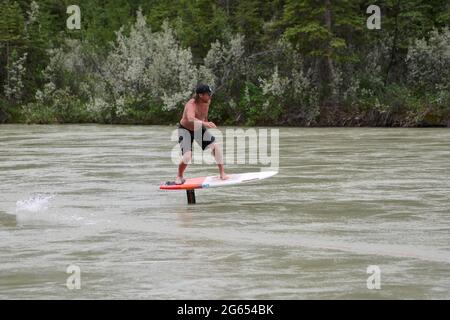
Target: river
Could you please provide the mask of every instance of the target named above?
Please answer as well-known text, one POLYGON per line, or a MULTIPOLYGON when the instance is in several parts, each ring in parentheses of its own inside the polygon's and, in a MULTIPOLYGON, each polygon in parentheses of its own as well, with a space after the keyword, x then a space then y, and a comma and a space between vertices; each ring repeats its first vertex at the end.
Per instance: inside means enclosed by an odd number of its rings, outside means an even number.
MULTIPOLYGON (((279 173, 275 177, 253 184, 196 191, 197 205, 187 205, 185 192, 158 190, 159 183, 175 178, 176 166, 169 158, 175 142, 169 140, 174 128, 165 126, 51 125, 0 125, 0 299, 323 299, 450 299, 450 129, 326 128, 279 128, 279 173), (79 290, 67 285, 73 274, 79 278, 79 290), (68 273, 68 266, 79 270, 72 274, 68 273)), ((215 165, 192 164, 187 170, 186 177, 218 174, 215 165)), ((263 165, 231 164, 226 166, 228 173, 254 171, 263 165)))

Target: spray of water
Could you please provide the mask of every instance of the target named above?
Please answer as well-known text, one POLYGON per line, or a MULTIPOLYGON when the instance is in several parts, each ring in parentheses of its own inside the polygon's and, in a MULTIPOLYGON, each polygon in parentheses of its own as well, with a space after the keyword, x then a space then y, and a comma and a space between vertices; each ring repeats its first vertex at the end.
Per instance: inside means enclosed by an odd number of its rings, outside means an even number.
POLYGON ((51 200, 55 198, 55 195, 45 195, 37 194, 39 195, 35 195, 30 198, 26 200, 20 200, 16 202, 16 213, 23 212, 27 212, 36 213, 46 211, 48 208, 51 200))
POLYGON ((92 224, 93 222, 85 219, 85 218, 72 210, 67 208, 62 208, 55 203, 57 195, 53 194, 35 194, 24 200, 20 200, 16 202, 16 206, 14 214, 16 217, 16 222, 21 225, 28 224, 42 224, 46 225, 51 224, 67 224, 71 225, 80 223, 85 224, 92 224))
POLYGON ((51 207, 53 199, 57 196, 54 195, 36 194, 25 200, 20 200, 16 202, 15 214, 17 223, 22 224, 27 223, 40 222, 44 221, 48 223, 50 221, 55 221, 57 217, 56 217, 54 212, 52 213, 51 207))

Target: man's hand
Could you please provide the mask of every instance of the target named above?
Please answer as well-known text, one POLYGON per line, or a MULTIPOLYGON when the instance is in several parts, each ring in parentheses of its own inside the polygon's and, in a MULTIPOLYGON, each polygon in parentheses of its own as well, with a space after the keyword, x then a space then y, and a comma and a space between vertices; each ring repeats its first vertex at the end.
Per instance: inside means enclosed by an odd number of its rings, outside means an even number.
POLYGON ((217 128, 215 124, 212 122, 205 122, 203 123, 206 128, 217 128))

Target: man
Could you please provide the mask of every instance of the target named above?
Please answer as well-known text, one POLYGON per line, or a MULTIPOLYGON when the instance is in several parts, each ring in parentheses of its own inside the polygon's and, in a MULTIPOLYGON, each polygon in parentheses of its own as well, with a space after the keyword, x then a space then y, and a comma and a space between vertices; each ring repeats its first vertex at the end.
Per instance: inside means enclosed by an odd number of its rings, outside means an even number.
POLYGON ((221 179, 225 180, 229 177, 224 173, 223 156, 220 147, 215 141, 215 137, 207 130, 211 128, 217 128, 214 123, 208 121, 208 112, 211 101, 212 91, 209 85, 201 84, 197 86, 195 97, 189 100, 185 105, 183 115, 178 126, 179 136, 179 141, 182 152, 182 160, 179 166, 175 184, 182 184, 186 181, 183 177, 184 172, 192 158, 192 146, 194 139, 201 146, 203 150, 210 149, 215 159, 218 166, 221 179))

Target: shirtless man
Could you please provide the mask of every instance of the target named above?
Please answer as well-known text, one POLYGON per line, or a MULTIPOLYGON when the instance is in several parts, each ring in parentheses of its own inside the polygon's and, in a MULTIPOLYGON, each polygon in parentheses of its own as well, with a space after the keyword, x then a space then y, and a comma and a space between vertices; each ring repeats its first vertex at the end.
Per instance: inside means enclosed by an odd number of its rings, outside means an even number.
POLYGON ((223 156, 220 147, 215 141, 215 137, 207 130, 211 128, 216 128, 216 125, 212 122, 208 122, 208 112, 211 101, 212 89, 207 85, 201 84, 196 87, 196 95, 186 103, 182 118, 178 124, 179 140, 180 146, 182 150, 182 160, 179 166, 175 184, 183 184, 185 180, 183 177, 184 172, 192 158, 192 145, 194 138, 204 151, 207 148, 211 150, 218 166, 221 179, 225 180, 229 177, 224 173, 223 156), (201 133, 196 131, 201 129, 201 133))

